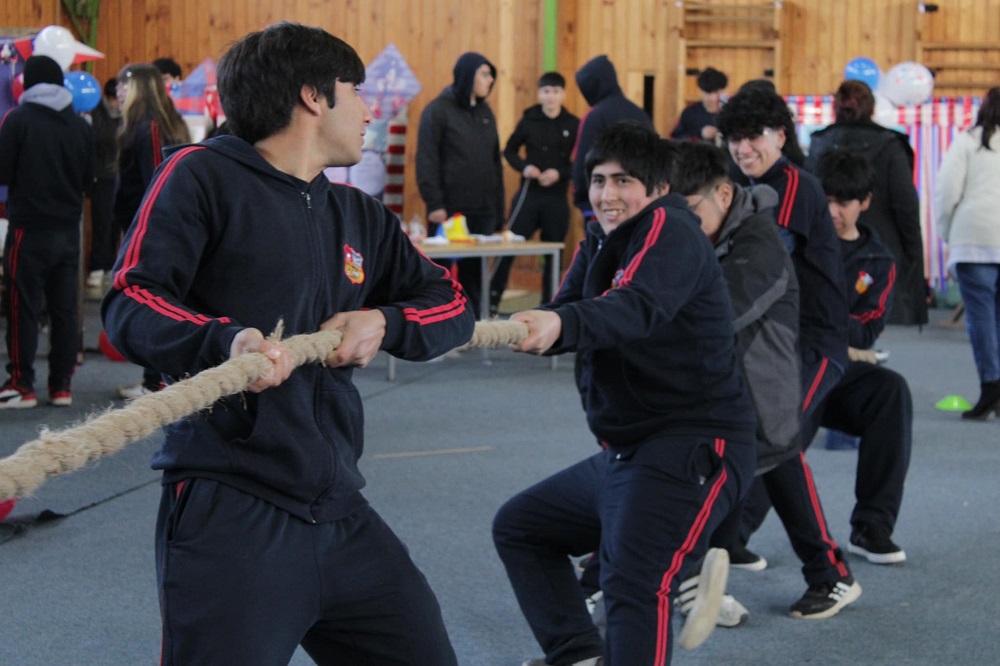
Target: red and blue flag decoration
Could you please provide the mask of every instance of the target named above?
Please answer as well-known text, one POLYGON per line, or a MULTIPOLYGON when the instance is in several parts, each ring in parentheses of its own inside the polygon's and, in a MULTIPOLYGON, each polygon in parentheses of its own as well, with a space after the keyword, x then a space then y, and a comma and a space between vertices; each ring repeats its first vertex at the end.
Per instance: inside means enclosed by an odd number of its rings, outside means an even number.
POLYGON ((207 105, 207 99, 214 97, 216 88, 216 64, 211 58, 207 58, 188 75, 181 83, 170 90, 170 95, 178 112, 184 115, 204 115, 207 105))

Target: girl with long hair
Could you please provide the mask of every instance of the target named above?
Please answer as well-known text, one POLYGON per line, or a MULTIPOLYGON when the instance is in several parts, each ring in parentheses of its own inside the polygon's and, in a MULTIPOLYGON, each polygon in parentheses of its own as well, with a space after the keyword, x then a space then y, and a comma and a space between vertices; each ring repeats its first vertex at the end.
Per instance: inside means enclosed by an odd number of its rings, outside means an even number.
MULTIPOLYGON (((187 143, 191 140, 187 127, 168 95, 160 72, 151 64, 141 63, 128 65, 119 72, 117 80, 117 95, 122 111, 123 123, 118 137, 119 157, 119 183, 115 200, 115 220, 123 232, 127 232, 140 207, 144 195, 157 168, 164 159, 164 148, 173 145, 187 143)), ((161 383, 160 374, 154 369, 144 368, 143 381, 139 384, 119 387, 118 392, 121 397, 130 399, 159 390, 161 383)))
POLYGON ((964 419, 985 420, 993 411, 1000 415, 1000 216, 1000 131, 1000 87, 993 87, 984 96, 975 126, 957 136, 945 155, 940 168, 935 199, 939 234, 948 244, 948 265, 957 280, 965 307, 965 316, 975 364, 981 385, 981 394, 976 406, 962 414, 964 419))

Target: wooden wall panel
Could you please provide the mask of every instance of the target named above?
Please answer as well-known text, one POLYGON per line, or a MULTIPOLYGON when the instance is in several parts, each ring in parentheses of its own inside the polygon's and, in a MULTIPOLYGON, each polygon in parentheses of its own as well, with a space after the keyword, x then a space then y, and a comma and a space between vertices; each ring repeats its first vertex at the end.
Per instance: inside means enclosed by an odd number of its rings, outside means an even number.
MULTIPOLYGON (((408 149, 407 216, 423 210, 412 178, 418 114, 450 81, 453 62, 465 50, 481 51, 499 67, 499 78, 490 102, 497 115, 502 141, 506 139, 524 108, 534 103, 534 85, 542 63, 542 0, 227 0, 103 0, 97 46, 108 58, 95 64, 94 75, 103 81, 125 64, 170 54, 188 72, 206 57, 218 58, 235 38, 279 20, 295 20, 324 27, 352 44, 367 62, 390 43, 395 43, 418 75, 424 90, 412 104, 408 149)), ((920 57, 919 42, 991 42, 1000 46, 1000 0, 939 0, 937 14, 919 14, 920 0, 783 0, 782 9, 781 93, 820 94, 834 91, 850 58, 870 56, 885 70, 899 62, 920 57)), ((682 68, 713 65, 730 73, 730 93, 745 79, 758 76, 768 64, 760 52, 725 49, 701 49, 688 63, 681 60, 678 47, 678 0, 559 0, 558 68, 569 80, 568 108, 581 115, 588 108, 572 82, 576 69, 592 56, 605 52, 616 65, 623 88, 630 98, 642 105, 644 77, 654 76, 653 102, 655 126, 668 133, 676 119, 678 76, 687 78, 686 95, 694 94, 693 77, 687 77, 682 68)), ((8 0, 0 3, 0 29, 68 25, 59 0, 8 0)), ((948 52, 949 62, 1000 65, 1000 51, 948 52)), ((712 25, 712 34, 740 38, 746 26, 712 25)), ((999 78, 997 69, 981 69, 965 75, 980 82, 999 78)), ((756 0, 719 0, 726 4, 760 3, 756 0)), ((517 186, 516 176, 508 170, 510 192, 517 186)))

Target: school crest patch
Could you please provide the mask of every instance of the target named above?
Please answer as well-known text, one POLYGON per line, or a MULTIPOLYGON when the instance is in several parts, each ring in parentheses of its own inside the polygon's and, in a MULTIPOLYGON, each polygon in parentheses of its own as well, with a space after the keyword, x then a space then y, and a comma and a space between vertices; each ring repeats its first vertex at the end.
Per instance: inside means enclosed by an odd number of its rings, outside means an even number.
POLYGON ((363 256, 349 245, 344 245, 345 261, 345 274, 352 284, 357 284, 364 283, 363 256))
POLYGON ((861 294, 865 293, 874 281, 872 277, 864 271, 860 271, 855 284, 855 289, 857 293, 861 294))

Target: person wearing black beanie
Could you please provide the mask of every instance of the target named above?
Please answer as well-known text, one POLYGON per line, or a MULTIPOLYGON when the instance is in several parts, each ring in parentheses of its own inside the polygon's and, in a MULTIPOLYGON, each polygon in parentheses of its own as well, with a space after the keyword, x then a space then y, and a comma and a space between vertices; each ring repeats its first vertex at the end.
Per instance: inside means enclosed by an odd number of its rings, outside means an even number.
POLYGON ((23 75, 24 89, 28 90, 37 84, 46 83, 62 86, 64 82, 64 75, 61 68, 56 61, 49 57, 44 55, 35 55, 30 57, 26 60, 23 75))
POLYGON ((7 216, 10 221, 5 243, 3 280, 7 295, 11 295, 6 336, 9 377, 0 388, 0 410, 36 407, 34 360, 38 346, 39 314, 43 301, 47 302, 51 328, 48 376, 49 400, 57 406, 71 405, 70 382, 76 363, 79 335, 77 293, 79 284, 80 224, 85 193, 93 181, 93 143, 91 127, 72 110, 72 95, 63 85, 63 71, 51 57, 34 55, 26 61, 24 72, 25 90, 16 106, 0 121, 0 185, 8 186, 7 216))

